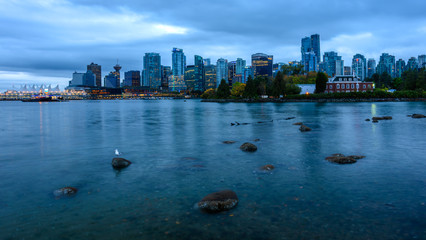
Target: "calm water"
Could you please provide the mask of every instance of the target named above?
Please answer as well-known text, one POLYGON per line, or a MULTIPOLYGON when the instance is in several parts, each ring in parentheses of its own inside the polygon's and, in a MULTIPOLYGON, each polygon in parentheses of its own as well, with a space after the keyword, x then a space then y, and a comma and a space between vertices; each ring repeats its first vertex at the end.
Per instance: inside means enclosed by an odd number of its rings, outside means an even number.
POLYGON ((405 115, 415 113, 426 114, 426 103, 286 103, 282 104, 202 103, 196 100, 165 100, 161 101, 75 101, 59 103, 42 103, 0 102, 0 239, 426 239, 426 119, 412 119, 405 115), (234 189, 240 200, 239 205, 231 211, 210 215, 201 212, 193 206, 206 194, 223 189, 234 189), (333 153, 366 155, 353 165, 336 165, 323 159, 333 153), (116 147, 134 164, 119 173, 111 168, 111 163, 116 147), (52 191, 63 186, 76 186, 80 189, 76 197, 55 200, 52 191), (238 149, 241 144, 258 138, 258 152, 246 153, 238 149), (394 119, 377 123, 367 122, 363 119, 390 114, 394 119), (292 123, 302 121, 314 131, 302 133, 292 123), (271 163, 277 167, 271 174, 258 171, 260 166, 271 163), (231 145, 222 144, 223 140, 233 140, 238 142, 231 145), (230 126, 235 121, 250 125, 230 126), (291 120, 283 120, 288 117, 297 117, 291 120))

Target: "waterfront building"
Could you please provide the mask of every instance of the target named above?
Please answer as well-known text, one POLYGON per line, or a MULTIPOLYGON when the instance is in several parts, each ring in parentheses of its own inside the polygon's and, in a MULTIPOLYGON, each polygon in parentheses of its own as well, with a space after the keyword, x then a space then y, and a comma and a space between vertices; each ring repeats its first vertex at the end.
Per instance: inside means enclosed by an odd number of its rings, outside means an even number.
POLYGON ((119 82, 119 78, 118 80, 117 75, 112 72, 109 73, 109 74, 104 77, 104 87, 109 88, 118 88, 120 87, 119 82))
POLYGON ((186 91, 187 88, 186 85, 184 77, 184 75, 179 76, 175 76, 173 75, 169 78, 169 82, 168 85, 169 91, 177 92, 186 91))
POLYGON ((275 77, 277 75, 278 71, 281 71, 282 66, 286 65, 285 63, 281 62, 277 63, 274 63, 273 66, 273 77, 275 77))
POLYGON ((419 68, 423 68, 426 67, 426 55, 420 55, 419 54, 418 59, 419 68))
POLYGON ((373 91, 374 87, 373 82, 366 82, 362 81, 359 77, 355 76, 351 75, 353 76, 336 76, 332 78, 330 78, 326 85, 326 88, 325 93, 346 92, 362 92, 373 91))
POLYGON ((406 65, 404 60, 402 59, 398 59, 400 60, 396 61, 396 71, 395 75, 400 78, 402 75, 402 74, 406 69, 406 65))
POLYGON ((96 76, 96 85, 97 87, 101 87, 102 75, 101 69, 101 65, 95 64, 93 62, 89 65, 87 65, 87 71, 92 71, 96 76))
POLYGON ((161 58, 159 54, 160 53, 146 53, 143 59, 144 64, 143 77, 143 84, 144 86, 148 86, 153 89, 160 89, 161 85, 161 58))
MULTIPOLYGON (((341 56, 338 56, 337 52, 331 51, 329 52, 324 52, 323 59, 323 65, 322 67, 325 73, 327 73, 327 75, 331 77, 339 74, 336 72, 343 73, 343 61, 341 56), (338 63, 336 62, 339 61, 338 63)), ((318 69, 318 70, 322 71, 319 69, 318 69)))
POLYGON ((186 57, 182 49, 177 48, 173 48, 172 53, 172 75, 175 76, 183 76, 185 73, 186 61, 186 57))
POLYGON ((273 75, 273 57, 274 56, 261 53, 257 53, 252 55, 252 67, 254 72, 254 76, 272 77, 273 75))
POLYGON ((162 73, 161 80, 161 86, 163 89, 167 89, 168 87, 169 79, 172 75, 172 70, 170 66, 161 66, 161 75, 162 73))
POLYGON ((204 85, 206 90, 209 89, 215 89, 217 85, 216 81, 217 81, 216 71, 216 67, 217 66, 209 64, 211 65, 205 65, 204 68, 204 79, 205 83, 204 85))
POLYGON ((353 75, 351 69, 351 67, 349 66, 344 66, 344 75, 346 76, 353 75))
POLYGON ((185 70, 185 74, 184 77, 185 83, 187 87, 187 90, 192 91, 194 91, 196 87, 196 80, 195 71, 196 73, 195 66, 193 65, 187 65, 185 70))
POLYGON ((318 71, 318 67, 317 66, 319 62, 321 57, 320 44, 320 36, 319 34, 315 34, 308 37, 302 38, 301 42, 301 46, 302 64, 303 64, 305 68, 305 72, 309 72, 313 69, 316 69, 313 71, 318 71), (316 56, 314 58, 312 54, 316 56), (317 62, 312 62, 314 60, 317 62))
POLYGON ((381 73, 387 72, 390 76, 394 78, 395 76, 395 57, 387 53, 383 53, 380 57, 380 60, 378 66, 377 64, 376 72, 379 74, 383 74, 381 73))
POLYGON ((367 65, 367 77, 369 78, 373 77, 372 76, 376 71, 376 63, 375 59, 371 58, 369 60, 368 58, 367 65))
POLYGON ((69 86, 85 86, 94 87, 96 84, 96 75, 91 71, 89 70, 85 73, 79 73, 75 72, 74 71, 72 80, 69 82, 69 86))
POLYGON ((367 65, 366 58, 361 54, 356 54, 353 56, 352 63, 352 70, 355 76, 359 77, 361 81, 364 81, 365 77, 366 79, 367 71, 367 65))
POLYGON ((418 58, 412 57, 408 60, 407 65, 407 70, 417 70, 419 65, 417 59, 418 58))
POLYGON ((122 85, 125 86, 140 87, 141 85, 141 75, 140 71, 136 71, 132 70, 133 71, 129 71, 125 72, 125 77, 122 85))
POLYGON ((217 86, 216 88, 218 87, 222 79, 227 80, 228 78, 228 62, 226 59, 220 58, 217 60, 216 71, 216 77, 217 75, 216 82, 217 86))

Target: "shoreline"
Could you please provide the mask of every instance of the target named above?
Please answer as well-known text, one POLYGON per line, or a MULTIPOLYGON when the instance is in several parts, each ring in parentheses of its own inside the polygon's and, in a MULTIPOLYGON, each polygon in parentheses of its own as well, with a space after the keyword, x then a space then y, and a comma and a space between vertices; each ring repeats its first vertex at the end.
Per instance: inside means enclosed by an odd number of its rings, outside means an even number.
POLYGON ((237 103, 265 103, 270 102, 274 103, 297 102, 317 102, 321 103, 326 102, 379 102, 426 102, 426 98, 365 98, 361 99, 353 98, 335 98, 327 99, 321 98, 323 99, 204 99, 200 102, 207 102, 226 103, 230 102, 237 103))

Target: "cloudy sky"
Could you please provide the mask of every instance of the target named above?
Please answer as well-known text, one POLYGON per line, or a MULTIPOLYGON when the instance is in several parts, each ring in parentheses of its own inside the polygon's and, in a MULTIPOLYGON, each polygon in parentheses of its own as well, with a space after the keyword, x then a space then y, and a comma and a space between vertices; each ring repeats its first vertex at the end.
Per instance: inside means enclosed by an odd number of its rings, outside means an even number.
POLYGON ((130 1, 122 0, 0 0, 0 90, 4 90, 14 85, 40 83, 67 85, 74 71, 82 72, 86 70, 86 65, 92 62, 102 65, 102 74, 106 75, 118 61, 123 66, 122 71, 141 70, 143 63, 143 55, 147 52, 157 52, 161 54, 163 65, 171 65, 171 51, 173 47, 183 48, 189 65, 193 63, 193 56, 197 54, 214 62, 221 57, 231 60, 241 57, 251 63, 251 54, 261 52, 274 55, 274 62, 287 62, 293 60, 301 60, 300 43, 302 37, 317 33, 321 35, 321 55, 326 51, 337 51, 345 61, 345 65, 350 65, 353 54, 360 53, 377 60, 382 52, 386 52, 406 60, 410 57, 426 53, 426 0, 407 0, 403 1, 385 0, 264 0, 260 1, 242 0, 134 0, 130 1))

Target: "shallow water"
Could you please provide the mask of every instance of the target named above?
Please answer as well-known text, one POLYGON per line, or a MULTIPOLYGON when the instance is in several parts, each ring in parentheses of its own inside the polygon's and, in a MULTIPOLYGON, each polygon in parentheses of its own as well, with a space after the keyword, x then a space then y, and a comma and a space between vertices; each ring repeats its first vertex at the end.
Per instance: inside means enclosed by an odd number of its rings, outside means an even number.
POLYGON ((426 119, 413 119, 405 116, 414 113, 426 114, 426 103, 417 102, 351 103, 224 103, 202 103, 198 100, 130 101, 81 101, 41 103, 0 102, 0 239, 426 239, 426 135, 426 119), (241 200, 237 207, 230 211, 217 214, 205 214, 193 206, 208 193, 225 189, 233 189, 241 200), (339 165, 328 162, 324 158, 334 153, 366 155, 355 164, 339 165), (116 148, 134 164, 119 172, 112 169, 111 162, 116 148), (54 199, 53 190, 66 186, 75 186, 80 190, 73 198, 54 199), (238 147, 246 141, 257 145, 258 151, 254 153, 241 152, 238 147), (365 122, 367 117, 391 115, 394 119, 377 123, 365 122), (300 132, 294 122, 303 122, 314 130, 310 132, 300 132), (272 163, 276 168, 270 173, 261 172, 258 167, 272 163), (249 125, 230 126, 235 121, 249 125), (235 140, 235 144, 222 144, 226 140, 235 140))

